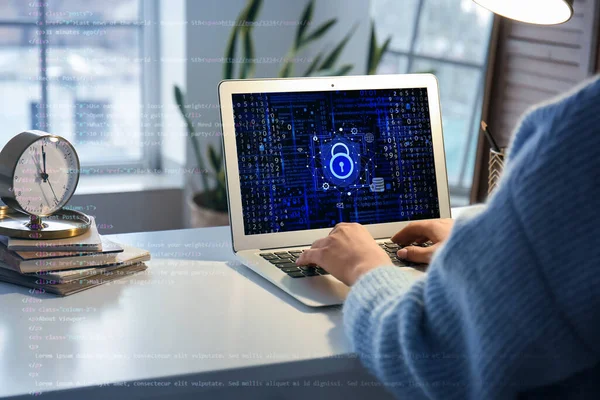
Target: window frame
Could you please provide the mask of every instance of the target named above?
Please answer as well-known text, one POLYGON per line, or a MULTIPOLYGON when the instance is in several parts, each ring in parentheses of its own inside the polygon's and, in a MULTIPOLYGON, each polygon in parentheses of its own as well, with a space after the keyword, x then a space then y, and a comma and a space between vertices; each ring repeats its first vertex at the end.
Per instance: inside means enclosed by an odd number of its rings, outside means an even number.
POLYGON ((479 129, 475 125, 477 115, 482 116, 483 99, 485 86, 485 80, 489 56, 491 50, 493 21, 490 25, 489 35, 487 48, 482 63, 473 62, 458 60, 446 57, 440 57, 428 55, 422 55, 416 52, 416 47, 419 30, 425 2, 430 0, 419 0, 415 17, 414 25, 412 31, 410 45, 408 50, 399 50, 389 47, 387 53, 396 57, 406 57, 407 61, 405 73, 409 73, 412 69, 415 59, 419 59, 476 70, 480 72, 479 88, 474 97, 474 101, 471 108, 471 115, 469 119, 469 124, 470 130, 466 139, 465 149, 461 164, 458 184, 453 184, 449 182, 449 189, 451 198, 455 198, 464 199, 468 205, 471 189, 472 179, 466 179, 466 175, 470 156, 469 152, 471 148, 477 153, 476 143, 479 133, 479 129))
MULTIPOLYGON (((140 71, 140 83, 142 114, 140 118, 140 130, 142 137, 142 156, 139 161, 118 163, 110 162, 98 164, 90 164, 82 166, 82 175, 100 175, 105 174, 107 169, 126 172, 134 169, 160 172, 162 165, 162 145, 158 143, 144 141, 145 136, 161 138, 162 114, 158 113, 152 124, 147 128, 143 128, 147 105, 161 106, 160 35, 159 19, 160 13, 160 0, 139 0, 139 16, 137 21, 122 21, 118 23, 118 28, 127 27, 139 29, 140 45, 138 49, 140 58, 152 60, 149 62, 143 62, 140 71)), ((42 110, 47 110, 48 100, 47 55, 48 48, 46 28, 46 1, 35 2, 38 15, 37 19, 17 18, 8 20, 0 18, 0 27, 25 27, 32 28, 37 30, 40 41, 32 47, 38 48, 40 52, 40 103, 42 110)), ((41 128, 45 131, 51 131, 46 113, 40 112, 41 128)), ((74 27, 67 22, 53 22, 51 27, 74 27)), ((80 25, 76 29, 98 29, 92 25, 80 25)))

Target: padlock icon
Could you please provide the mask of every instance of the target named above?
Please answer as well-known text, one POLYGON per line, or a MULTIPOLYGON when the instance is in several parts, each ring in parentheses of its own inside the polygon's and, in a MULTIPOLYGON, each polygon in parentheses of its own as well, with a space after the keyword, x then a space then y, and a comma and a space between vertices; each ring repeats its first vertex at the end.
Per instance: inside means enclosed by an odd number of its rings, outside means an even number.
POLYGON ((347 178, 351 176, 354 171, 354 162, 350 156, 350 150, 346 144, 341 142, 339 142, 334 144, 331 148, 331 158, 329 163, 329 167, 332 175, 337 178, 342 180, 347 178), (345 149, 341 152, 334 153, 334 150, 339 147, 345 149))

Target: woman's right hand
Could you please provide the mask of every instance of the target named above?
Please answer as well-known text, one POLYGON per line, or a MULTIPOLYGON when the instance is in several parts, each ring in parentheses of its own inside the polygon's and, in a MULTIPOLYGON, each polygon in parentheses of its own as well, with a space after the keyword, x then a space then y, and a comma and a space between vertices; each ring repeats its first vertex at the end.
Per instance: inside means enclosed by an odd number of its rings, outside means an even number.
POLYGON ((435 220, 416 221, 409 224, 390 239, 394 242, 405 247, 401 249, 396 253, 399 258, 418 263, 429 263, 434 253, 449 236, 454 222, 452 219, 439 219, 435 220), (429 241, 434 244, 428 247, 410 246, 414 243, 424 243, 429 241))

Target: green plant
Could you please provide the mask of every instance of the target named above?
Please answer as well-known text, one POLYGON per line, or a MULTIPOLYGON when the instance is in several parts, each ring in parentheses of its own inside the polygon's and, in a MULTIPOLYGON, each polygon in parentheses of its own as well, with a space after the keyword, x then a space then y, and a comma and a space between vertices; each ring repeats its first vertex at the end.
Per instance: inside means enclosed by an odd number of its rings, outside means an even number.
MULTIPOLYGON (((207 149, 210 163, 212 170, 207 169, 199 141, 192 122, 186 110, 184 95, 179 87, 175 85, 174 94, 176 103, 185 121, 197 165, 200 170, 204 191, 202 197, 203 206, 219 211, 227 211, 225 178, 221 146, 217 149, 210 144, 207 149), (214 183, 209 184, 209 176, 214 183)), ((223 67, 223 79, 233 79, 236 75, 236 65, 239 64, 237 76, 239 80, 253 77, 256 69, 254 44, 252 34, 254 23, 259 15, 263 0, 249 0, 246 6, 239 14, 229 37, 225 53, 226 61, 223 67), (236 59, 240 43, 243 62, 237 64, 236 59)), ((294 58, 310 44, 314 43, 325 36, 328 31, 338 23, 336 18, 329 19, 310 32, 309 28, 312 23, 315 4, 315 0, 311 0, 304 9, 296 32, 294 41, 283 62, 278 77, 287 77, 294 76, 294 58)), ((353 64, 346 64, 336 67, 339 58, 356 29, 355 24, 337 45, 328 53, 320 51, 304 72, 303 76, 322 76, 347 75, 353 68, 353 64)), ((390 37, 378 48, 374 25, 372 20, 370 44, 367 62, 367 74, 374 74, 390 42, 390 37)))
MULTIPOLYGON (((295 37, 294 41, 284 60, 284 62, 279 74, 282 78, 289 77, 294 75, 294 65, 293 61, 296 56, 310 44, 320 39, 333 27, 337 24, 337 19, 333 18, 326 21, 309 33, 307 28, 312 24, 315 2, 311 0, 305 8, 302 14, 295 37)), ((326 57, 323 52, 319 52, 305 72, 303 76, 326 75, 346 75, 354 66, 350 64, 342 65, 338 70, 334 70, 334 66, 356 28, 356 24, 337 45, 331 51, 326 57)))
POLYGON ((367 62, 367 74, 370 75, 375 74, 383 56, 387 50, 389 46, 391 41, 391 37, 388 37, 380 48, 378 45, 376 34, 375 24, 373 20, 371 20, 371 27, 368 57, 367 62))
POLYGON ((203 205, 217 211, 227 211, 226 188, 224 166, 221 149, 217 150, 212 145, 208 145, 208 149, 209 161, 213 171, 207 169, 201 151, 200 144, 193 125, 185 108, 185 100, 184 95, 179 87, 175 84, 174 91, 175 101, 185 121, 188 133, 202 180, 204 191, 202 197, 203 205), (208 179, 209 175, 215 183, 211 186, 208 179))
POLYGON ((238 16, 231 32, 225 54, 227 60, 224 65, 223 75, 223 79, 234 79, 234 68, 236 64, 235 59, 237 52, 238 41, 241 36, 243 43, 243 62, 240 67, 239 79, 244 79, 252 77, 255 71, 255 58, 254 45, 252 37, 253 24, 254 24, 262 6, 262 0, 249 0, 246 6, 238 16))

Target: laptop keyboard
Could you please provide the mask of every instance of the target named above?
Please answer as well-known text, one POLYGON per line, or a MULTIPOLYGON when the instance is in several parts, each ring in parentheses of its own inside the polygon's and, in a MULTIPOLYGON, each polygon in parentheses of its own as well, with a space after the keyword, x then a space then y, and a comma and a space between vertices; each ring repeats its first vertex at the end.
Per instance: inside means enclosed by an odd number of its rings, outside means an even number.
POLYGON ((290 251, 282 251, 270 253, 260 253, 259 255, 292 278, 300 278, 313 276, 328 275, 329 273, 323 269, 317 266, 297 266, 295 262, 303 251, 301 250, 294 250, 290 251))
MULTIPOLYGON (((262 258, 270 262, 273 266, 278 268, 292 278, 300 278, 324 275, 329 275, 329 273, 319 266, 297 266, 295 263, 303 250, 293 250, 289 251, 266 252, 259 254, 262 258)), ((426 264, 415 263, 400 259, 396 256, 396 252, 402 247, 390 241, 379 243, 380 247, 386 251, 390 258, 393 265, 405 267, 413 267, 421 270, 425 268, 426 264)), ((423 244, 413 244, 418 246, 427 247, 432 244, 428 242, 423 244)))

